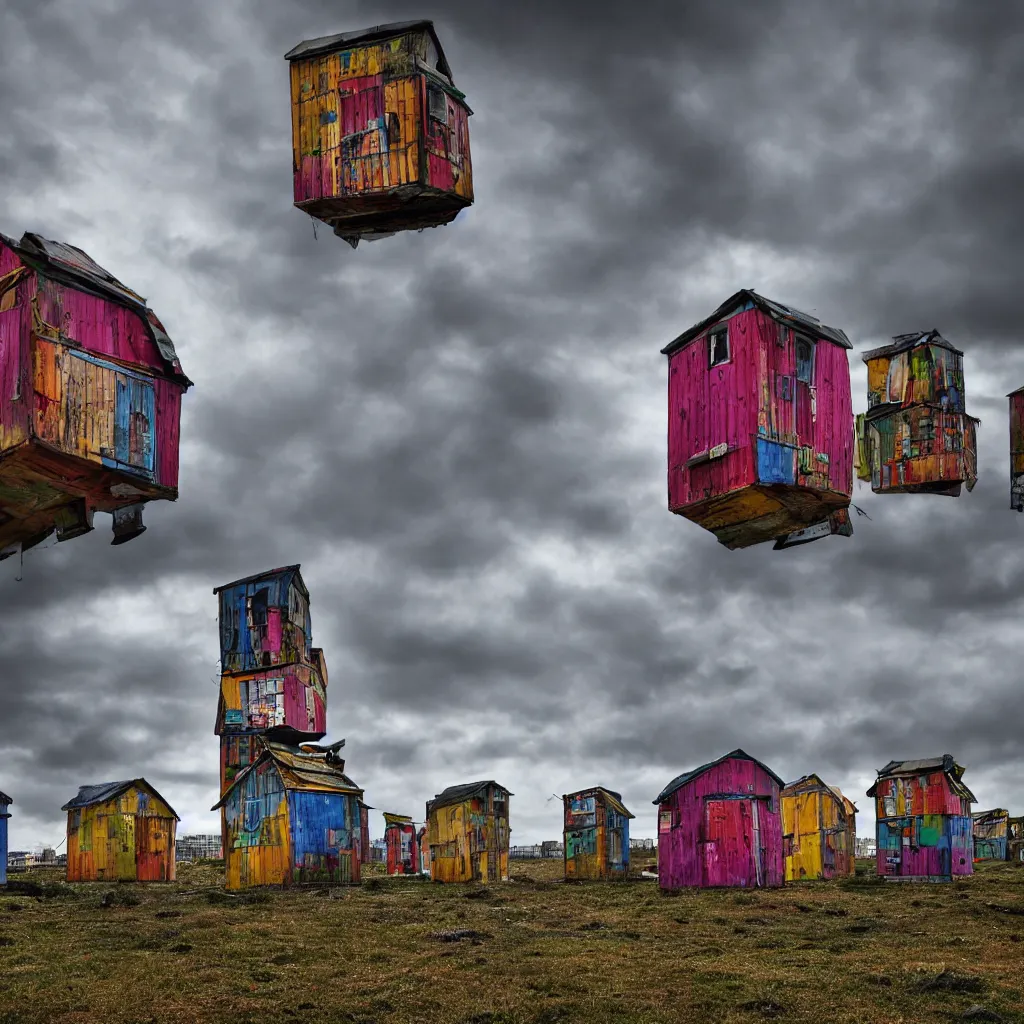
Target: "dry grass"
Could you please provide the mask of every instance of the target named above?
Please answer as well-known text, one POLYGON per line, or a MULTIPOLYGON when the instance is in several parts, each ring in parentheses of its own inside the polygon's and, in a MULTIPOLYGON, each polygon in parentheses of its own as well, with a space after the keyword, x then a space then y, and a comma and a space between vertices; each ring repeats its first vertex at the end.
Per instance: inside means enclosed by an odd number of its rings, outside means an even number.
POLYGON ((1008 865, 985 866, 973 879, 951 885, 899 886, 873 884, 869 876, 843 883, 806 883, 768 892, 706 891, 662 896, 655 883, 563 884, 558 862, 514 864, 512 882, 486 889, 377 877, 354 889, 263 893, 235 899, 220 891, 217 865, 180 866, 180 882, 170 886, 47 886, 42 895, 0 894, 0 1024, 191 1022, 293 1022, 499 1024, 586 1021, 631 1024, 666 1022, 848 1021, 883 1024, 958 1020, 977 1003, 1014 1022, 1024 997, 1024 871, 1008 865))

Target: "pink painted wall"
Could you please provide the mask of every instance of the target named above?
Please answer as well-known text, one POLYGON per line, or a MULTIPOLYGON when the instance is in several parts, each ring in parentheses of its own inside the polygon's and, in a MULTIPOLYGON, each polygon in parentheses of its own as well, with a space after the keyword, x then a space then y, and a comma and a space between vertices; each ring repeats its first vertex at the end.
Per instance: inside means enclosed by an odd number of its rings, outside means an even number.
POLYGON ((714 324, 669 359, 668 491, 671 510, 754 484, 757 479, 756 438, 761 438, 810 447, 829 456, 828 489, 852 495, 854 449, 852 399, 847 350, 828 340, 818 339, 815 345, 813 413, 809 387, 796 381, 795 337, 789 330, 780 345, 779 323, 755 308, 725 319, 729 326, 730 362, 708 369, 708 335, 714 324), (691 457, 723 443, 736 450, 724 456, 687 469, 685 464, 691 457), (788 378, 789 398, 785 397, 783 378, 788 378))
POLYGON ((779 784, 755 762, 739 758, 730 758, 682 786, 659 806, 658 874, 660 888, 782 886, 785 878, 780 795, 779 784), (739 796, 747 809, 756 801, 760 841, 761 872, 756 867, 757 844, 748 825, 752 816, 727 808, 724 835, 721 816, 717 823, 710 819, 729 802, 715 799, 722 796, 739 796))
POLYGON ((40 315, 47 323, 60 328, 62 334, 78 342, 84 350, 99 357, 108 356, 161 375, 165 373, 165 364, 141 317, 134 312, 107 300, 74 290, 50 279, 41 278, 38 303, 40 315))
POLYGON ((312 691, 293 673, 285 676, 284 690, 285 696, 285 723, 301 731, 326 732, 326 708, 316 693, 312 691), (311 723, 307 701, 307 691, 312 693, 313 714, 311 723))

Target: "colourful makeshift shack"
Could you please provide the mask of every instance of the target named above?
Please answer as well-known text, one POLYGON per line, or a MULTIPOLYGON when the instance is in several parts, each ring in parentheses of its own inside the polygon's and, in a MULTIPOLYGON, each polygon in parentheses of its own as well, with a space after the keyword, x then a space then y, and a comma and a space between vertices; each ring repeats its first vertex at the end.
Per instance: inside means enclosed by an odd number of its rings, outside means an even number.
POLYGON ((963 769, 950 754, 941 757, 917 760, 892 761, 879 771, 877 780, 866 793, 875 800, 877 873, 889 881, 950 881, 952 877, 973 874, 973 825, 971 805, 975 797, 962 781, 963 769))
POLYGON ((987 860, 1007 861, 1008 857, 1008 838, 1009 810, 999 808, 972 813, 974 850, 973 857, 974 861, 987 860))
POLYGON ((5 885, 8 855, 8 822, 10 815, 8 808, 13 802, 11 798, 0 791, 0 885, 5 885))
POLYGON ((785 875, 780 797, 783 780, 761 762, 739 749, 674 778, 653 802, 659 807, 658 833, 658 876, 661 889, 672 890, 690 887, 782 887, 785 875))
POLYGON ((625 879, 629 870, 629 822, 634 816, 623 804, 619 793, 600 787, 594 787, 563 796, 563 853, 565 877, 573 879, 625 879))
POLYGON ((143 298, 131 291, 75 247, 27 233, 17 242, 0 234, 0 490, 0 559, 31 548, 54 535, 62 542, 92 531, 95 511, 113 514, 113 544, 121 544, 143 533, 142 508, 147 501, 178 498, 179 422, 181 399, 191 383, 184 374, 168 335, 143 298))
POLYGON ((222 797, 238 773, 260 756, 265 738, 294 746, 322 738, 326 732, 327 672, 323 651, 312 646, 309 594, 297 564, 253 575, 213 589, 218 598, 222 673, 215 733, 221 738, 221 793, 222 797))
POLYGON ((388 875, 419 873, 419 852, 415 825, 411 817, 384 812, 383 816, 385 820, 386 868, 388 875))
POLYGON ((786 881, 824 880, 855 875, 856 835, 855 819, 857 808, 838 788, 828 786, 815 774, 810 774, 788 784, 781 792, 786 881))
POLYGON ((419 852, 420 872, 425 875, 429 876, 431 872, 430 865, 429 830, 425 824, 419 830, 417 834, 417 841, 419 852))
POLYGON ((1024 512, 1024 386, 1009 394, 1010 452, 1011 508, 1019 512, 1024 512))
POLYGON ((305 751, 267 739, 257 760, 240 772, 213 810, 223 809, 226 888, 233 891, 257 886, 332 885, 360 882, 360 803, 364 792, 344 773, 345 762, 334 751, 305 751))
POLYGON ((1024 817, 1012 817, 1008 819, 1007 832, 1007 859, 1013 862, 1024 862, 1024 817))
POLYGON ((167 882, 175 880, 175 835, 178 816, 160 794, 144 779, 139 779, 80 787, 78 794, 60 809, 68 812, 66 877, 68 882, 114 881, 167 882))
POLYGON ((445 882, 486 882, 507 881, 510 834, 509 823, 509 799, 512 793, 492 780, 449 787, 426 804, 426 811, 431 879, 445 882))
POLYGON ((868 412, 857 417, 857 477, 870 481, 873 493, 923 493, 958 496, 964 483, 970 493, 977 480, 976 428, 980 421, 966 413, 962 353, 935 330, 894 336, 893 343, 865 353, 862 357, 868 368, 868 412))
POLYGON ((395 23, 303 41, 284 56, 290 62, 294 198, 294 206, 328 225, 355 248, 359 241, 387 237, 399 231, 446 225, 474 201, 468 122, 471 112, 464 94, 454 86, 451 70, 430 20, 395 23))
POLYGON ((669 359, 668 392, 668 509, 712 532, 725 547, 736 549, 775 539, 777 549, 835 534, 852 534, 848 511, 853 483, 853 411, 847 350, 852 347, 844 332, 821 324, 816 318, 744 288, 661 350, 669 359))

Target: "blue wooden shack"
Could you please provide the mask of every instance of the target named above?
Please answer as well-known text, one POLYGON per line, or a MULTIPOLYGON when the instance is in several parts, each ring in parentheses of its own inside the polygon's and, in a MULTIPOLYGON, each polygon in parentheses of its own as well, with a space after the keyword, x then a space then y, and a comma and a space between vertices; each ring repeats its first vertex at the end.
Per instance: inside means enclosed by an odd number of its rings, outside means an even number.
POLYGON ((8 820, 10 815, 7 809, 12 802, 11 798, 0 791, 0 886, 5 885, 7 880, 6 876, 8 853, 8 820))

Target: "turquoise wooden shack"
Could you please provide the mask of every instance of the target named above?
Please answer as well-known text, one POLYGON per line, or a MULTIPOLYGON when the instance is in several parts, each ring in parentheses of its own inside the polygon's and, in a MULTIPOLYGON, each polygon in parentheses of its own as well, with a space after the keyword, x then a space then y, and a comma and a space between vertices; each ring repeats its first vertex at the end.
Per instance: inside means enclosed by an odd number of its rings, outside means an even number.
POLYGON ((12 802, 11 798, 0 791, 0 886, 6 885, 6 876, 8 853, 8 820, 10 815, 7 809, 12 802))

